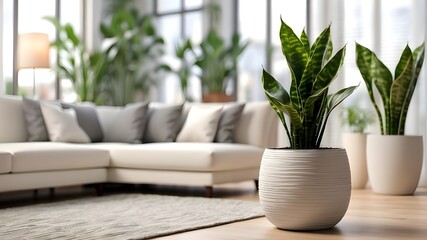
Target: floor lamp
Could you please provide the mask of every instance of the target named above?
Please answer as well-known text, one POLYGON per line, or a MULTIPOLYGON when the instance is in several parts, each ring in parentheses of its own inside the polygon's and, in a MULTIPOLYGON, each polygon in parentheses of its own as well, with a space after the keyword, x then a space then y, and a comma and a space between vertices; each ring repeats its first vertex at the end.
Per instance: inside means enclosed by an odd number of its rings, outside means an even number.
POLYGON ((35 68, 50 68, 49 51, 50 45, 49 41, 48 34, 44 33, 24 33, 18 35, 18 43, 17 47, 18 51, 17 58, 18 56, 18 70, 23 69, 29 68, 33 69, 33 98, 36 98, 35 68))

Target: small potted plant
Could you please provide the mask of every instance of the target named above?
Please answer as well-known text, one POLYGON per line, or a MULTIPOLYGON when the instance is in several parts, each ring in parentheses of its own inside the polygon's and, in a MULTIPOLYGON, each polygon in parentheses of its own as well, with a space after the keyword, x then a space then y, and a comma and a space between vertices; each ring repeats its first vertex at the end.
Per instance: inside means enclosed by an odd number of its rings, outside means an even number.
POLYGON ((242 42, 239 35, 236 33, 232 36, 231 43, 228 47, 223 38, 221 38, 213 27, 201 42, 199 51, 197 51, 195 64, 199 67, 200 71, 199 77, 202 85, 202 98, 203 102, 228 102, 233 100, 233 97, 225 93, 228 83, 237 71, 237 59, 246 48, 248 44, 247 42, 242 42))
POLYGON ((423 44, 412 51, 409 46, 406 46, 402 53, 399 61, 396 67, 394 77, 391 72, 378 58, 375 53, 360 44, 356 43, 356 63, 365 82, 372 103, 377 114, 380 126, 381 135, 371 134, 367 137, 367 160, 368 174, 372 190, 377 193, 395 195, 412 195, 416 189, 420 177, 423 159, 423 143, 422 136, 411 136, 405 135, 405 127, 407 114, 409 107, 424 60, 424 55, 425 49, 423 44), (374 86, 377 88, 380 98, 375 98, 374 93, 374 86), (381 111, 379 106, 383 106, 381 111))
POLYGON ((353 189, 365 189, 368 179, 366 155, 366 141, 367 135, 365 131, 368 126, 374 122, 371 112, 356 105, 351 105, 343 110, 340 115, 341 124, 347 126, 350 130, 350 132, 347 132, 342 135, 342 140, 343 146, 346 150, 349 161, 351 173, 351 181, 353 189))
POLYGON ((316 230, 330 228, 337 224, 343 217, 348 207, 351 193, 350 170, 345 149, 329 148, 321 148, 321 143, 328 119, 332 111, 355 90, 356 86, 342 89, 335 93, 328 93, 330 84, 335 80, 344 61, 346 46, 342 47, 332 57, 332 45, 329 25, 311 45, 304 30, 299 38, 290 27, 282 21, 280 31, 281 48, 291 72, 291 80, 289 93, 276 79, 263 69, 262 78, 265 95, 281 121, 286 131, 290 144, 289 148, 269 148, 265 149, 261 162, 259 178, 260 201, 267 219, 278 228, 290 230, 316 230))

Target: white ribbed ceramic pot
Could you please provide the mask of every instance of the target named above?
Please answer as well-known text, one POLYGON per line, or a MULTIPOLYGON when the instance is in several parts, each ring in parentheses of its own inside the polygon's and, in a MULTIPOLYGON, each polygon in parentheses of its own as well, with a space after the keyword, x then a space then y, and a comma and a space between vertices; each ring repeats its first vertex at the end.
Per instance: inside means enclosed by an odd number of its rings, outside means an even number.
POLYGON ((344 133, 342 136, 343 147, 345 147, 348 158, 351 174, 351 183, 353 189, 365 189, 368 179, 367 165, 366 154, 366 144, 367 134, 361 133, 344 133))
POLYGON ((422 169, 423 157, 423 141, 422 136, 375 135, 368 135, 367 140, 367 158, 368 174, 373 192, 381 194, 396 195, 412 195, 416 190, 422 169))
POLYGON ((259 191, 260 201, 266 217, 272 224, 281 229, 290 230, 317 230, 330 228, 336 225, 343 217, 348 208, 351 192, 351 181, 349 165, 345 149, 325 149, 303 150, 281 149, 266 149, 263 155, 260 169, 259 182, 259 191))

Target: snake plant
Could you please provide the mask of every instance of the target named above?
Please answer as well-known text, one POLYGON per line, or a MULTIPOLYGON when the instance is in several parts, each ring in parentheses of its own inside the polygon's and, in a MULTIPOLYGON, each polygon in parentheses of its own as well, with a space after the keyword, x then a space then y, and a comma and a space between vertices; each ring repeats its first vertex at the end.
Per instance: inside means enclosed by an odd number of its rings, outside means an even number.
POLYGON ((395 74, 393 79, 391 71, 379 60, 375 53, 360 44, 356 43, 356 62, 360 72, 364 80, 372 103, 379 118, 381 135, 404 135, 405 131, 405 123, 410 102, 413 95, 424 59, 424 52, 425 50, 424 43, 412 51, 408 45, 404 49, 395 70, 395 74), (375 85, 381 97, 383 111, 380 111, 379 106, 380 104, 374 95, 373 87, 375 85))
POLYGON ((275 111, 279 117, 286 131, 292 149, 316 149, 320 148, 327 121, 333 109, 336 107, 355 90, 357 86, 353 86, 344 88, 333 94, 328 94, 329 86, 337 76, 341 68, 344 61, 346 46, 343 47, 332 57, 332 45, 329 26, 320 34, 311 46, 310 42, 304 30, 299 38, 290 27, 281 20, 280 36, 282 51, 287 61, 291 74, 291 82, 289 92, 285 90, 281 84, 265 70, 263 70, 262 79, 265 94, 271 106, 275 111), (289 120, 289 128, 287 120, 289 120))

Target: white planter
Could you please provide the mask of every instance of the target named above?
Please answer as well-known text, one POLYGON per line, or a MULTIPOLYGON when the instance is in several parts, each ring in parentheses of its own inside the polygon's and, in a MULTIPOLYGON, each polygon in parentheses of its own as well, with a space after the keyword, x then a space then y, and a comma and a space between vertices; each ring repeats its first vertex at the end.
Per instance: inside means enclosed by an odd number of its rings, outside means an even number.
POLYGON ((342 137, 343 146, 346 150, 350 167, 351 175, 351 181, 352 189, 365 189, 368 179, 367 165, 366 154, 366 143, 367 135, 362 133, 344 133, 342 137))
POLYGON ((287 149, 266 149, 263 155, 260 169, 259 184, 259 189, 260 201, 267 219, 278 228, 288 230, 315 230, 331 228, 337 224, 343 217, 348 207, 351 193, 350 171, 346 153, 344 149, 295 150, 287 149))
POLYGON ((367 140, 367 158, 368 174, 372 190, 376 193, 394 195, 412 195, 416 189, 421 173, 423 158, 423 141, 422 136, 408 136, 386 135, 368 135, 367 140))

